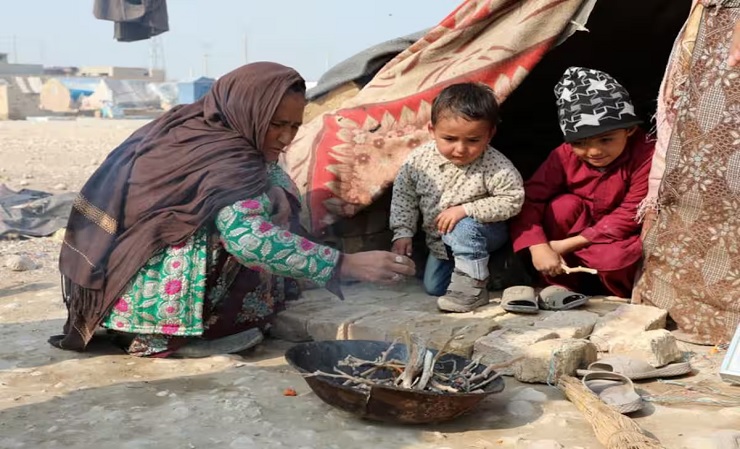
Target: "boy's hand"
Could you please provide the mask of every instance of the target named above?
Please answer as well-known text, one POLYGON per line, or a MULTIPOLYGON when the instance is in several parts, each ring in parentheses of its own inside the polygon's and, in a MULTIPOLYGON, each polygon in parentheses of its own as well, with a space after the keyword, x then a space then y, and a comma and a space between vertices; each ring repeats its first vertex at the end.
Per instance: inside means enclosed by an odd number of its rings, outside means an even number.
POLYGON ((560 240, 554 240, 549 242, 549 247, 559 255, 569 254, 590 245, 590 242, 585 238, 581 236, 575 236, 560 240))
POLYGON ((401 238, 394 241, 392 247, 392 252, 396 254, 411 257, 412 253, 412 238, 401 238))
POLYGON ((530 251, 532 256, 532 261, 535 268, 541 273, 553 277, 563 273, 562 265, 563 261, 562 257, 546 243, 530 247, 530 251))
POLYGON ((466 217, 467 215, 463 206, 460 205, 449 208, 439 214, 436 218, 434 223, 437 228, 439 233, 443 235, 453 231, 459 221, 466 217))

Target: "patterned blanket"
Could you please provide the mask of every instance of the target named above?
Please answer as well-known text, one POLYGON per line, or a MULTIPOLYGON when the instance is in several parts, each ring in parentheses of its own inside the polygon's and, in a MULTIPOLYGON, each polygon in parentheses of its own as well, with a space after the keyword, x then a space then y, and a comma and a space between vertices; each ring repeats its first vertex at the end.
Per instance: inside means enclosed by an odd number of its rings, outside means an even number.
POLYGON ((326 112, 304 125, 282 163, 305 196, 303 224, 314 234, 343 217, 351 217, 370 204, 387 190, 409 152, 429 139, 426 127, 430 117, 430 105, 437 94, 446 86, 457 82, 473 81, 486 83, 493 88, 499 101, 503 102, 522 81, 548 50, 576 30, 593 7, 594 0, 466 0, 437 26, 383 67, 375 77, 358 94, 344 102, 339 109, 326 112))

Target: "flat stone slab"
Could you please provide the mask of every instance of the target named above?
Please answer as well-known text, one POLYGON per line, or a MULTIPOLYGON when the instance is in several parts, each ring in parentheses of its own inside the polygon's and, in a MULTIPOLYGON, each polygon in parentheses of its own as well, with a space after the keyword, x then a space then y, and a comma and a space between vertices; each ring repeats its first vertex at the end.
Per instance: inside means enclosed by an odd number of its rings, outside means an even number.
POLYGON ((574 338, 578 339, 588 337, 591 333, 599 318, 598 314, 592 312, 581 310, 569 310, 567 311, 560 311, 548 316, 542 320, 534 323, 535 328, 549 329, 558 334, 559 338, 574 338))
POLYGON ((629 356, 646 362, 656 368, 681 360, 683 357, 683 352, 679 349, 676 338, 668 330, 662 329, 647 331, 638 334, 615 338, 609 345, 609 352, 612 354, 617 354, 629 356))
MULTIPOLYGON (((488 365, 500 365, 509 363, 524 354, 526 348, 540 341, 551 339, 557 339, 558 335, 550 329, 522 328, 516 329, 501 329, 493 332, 477 340, 474 345, 473 358, 480 358, 482 363, 488 365)), ((514 375, 514 365, 509 365, 496 370, 500 372, 504 375, 514 375)))
POLYGON ((645 331, 660 329, 665 328, 667 315, 667 311, 655 307, 643 305, 634 305, 627 304, 619 306, 614 312, 606 314, 598 321, 590 338, 593 343, 597 346, 598 350, 604 352, 608 351, 610 342, 617 338, 624 337, 635 336, 645 331))
POLYGON ((551 339, 538 342, 524 349, 524 358, 514 365, 514 375, 518 381, 529 383, 542 383, 555 384, 562 375, 575 375, 577 369, 584 367, 597 360, 597 350, 595 345, 587 340, 579 339, 551 339))

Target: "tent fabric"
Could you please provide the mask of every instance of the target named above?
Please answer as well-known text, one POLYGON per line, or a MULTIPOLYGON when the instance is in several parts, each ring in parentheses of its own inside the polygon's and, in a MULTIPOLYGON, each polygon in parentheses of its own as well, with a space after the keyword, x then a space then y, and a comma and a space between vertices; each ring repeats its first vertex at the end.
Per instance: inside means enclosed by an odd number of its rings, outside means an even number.
POLYGON ((154 92, 148 88, 149 82, 142 80, 123 80, 106 78, 100 81, 93 94, 84 100, 83 105, 83 109, 99 109, 106 105, 114 106, 121 109, 134 108, 159 108, 161 101, 159 96, 154 92))
POLYGON ((67 193, 56 195, 52 195, 46 192, 26 189, 19 191, 13 191, 4 184, 0 184, 0 239, 7 236, 41 237, 50 235, 66 225, 76 193, 67 193))
POLYGON ((309 101, 314 101, 343 85, 350 82, 355 82, 361 85, 365 84, 387 63, 420 39, 429 31, 423 30, 409 35, 387 41, 369 48, 339 63, 327 71, 319 80, 316 86, 308 90, 306 96, 309 101))
POLYGON ((492 87, 499 101, 505 100, 564 34, 573 31, 572 20, 576 17, 583 21, 583 7, 589 3, 585 0, 490 0, 484 1, 466 0, 438 25, 384 66, 358 94, 344 102, 339 109, 324 113, 303 126, 282 163, 305 195, 303 223, 314 234, 343 217, 351 217, 380 197, 388 188, 409 152, 429 139, 426 128, 433 99, 447 85, 464 81, 482 82, 492 87))

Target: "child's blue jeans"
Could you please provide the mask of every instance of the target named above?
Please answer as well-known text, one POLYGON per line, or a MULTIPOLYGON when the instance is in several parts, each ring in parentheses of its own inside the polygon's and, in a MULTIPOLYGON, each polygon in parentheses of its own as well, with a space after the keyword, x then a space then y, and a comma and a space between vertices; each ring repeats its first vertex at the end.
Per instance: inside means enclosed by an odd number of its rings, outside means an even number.
POLYGON ((452 260, 441 260, 430 254, 427 261, 423 281, 426 292, 433 296, 441 296, 445 294, 450 283, 452 273, 455 268, 460 271, 477 280, 486 280, 489 276, 488 265, 490 253, 499 249, 508 241, 508 230, 505 222, 481 223, 467 216, 458 223, 452 232, 442 236, 442 241, 448 248, 448 254, 451 253, 452 260))

